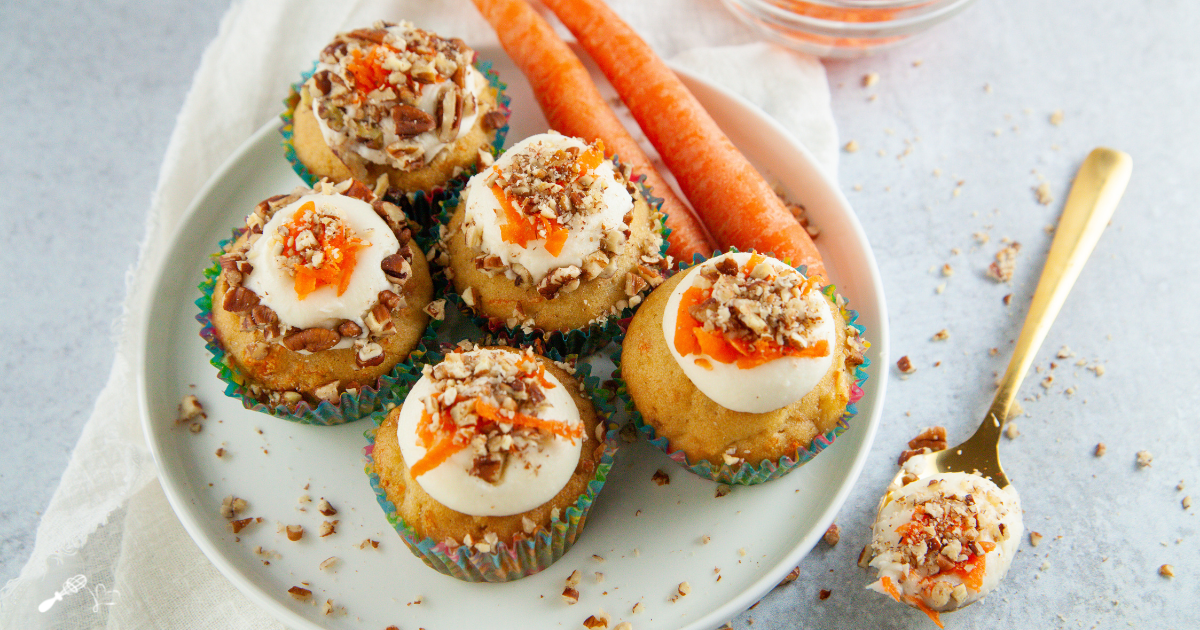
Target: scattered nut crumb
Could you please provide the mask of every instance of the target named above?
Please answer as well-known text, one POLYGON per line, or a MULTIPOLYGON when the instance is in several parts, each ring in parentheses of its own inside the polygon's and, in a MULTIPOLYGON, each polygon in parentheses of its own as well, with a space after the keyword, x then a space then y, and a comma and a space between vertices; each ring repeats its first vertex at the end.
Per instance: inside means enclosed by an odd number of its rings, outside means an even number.
POLYGON ((644 603, 640 601, 635 603, 631 610, 632 614, 637 614, 641 612, 645 609, 644 603))
POLYGON ((219 447, 215 452, 215 455, 219 458, 223 458, 226 451, 223 447, 219 447))
POLYGON ((319 529, 319 537, 326 537, 335 533, 336 533, 336 526, 339 522, 339 520, 334 520, 330 521, 323 521, 319 529))
POLYGON ((836 546, 840 540, 840 528, 836 523, 832 523, 827 529, 823 536, 823 539, 825 543, 831 546, 836 546))
POLYGON ((1018 401, 1014 400, 1009 409, 1006 419, 1006 421, 1018 416, 1025 412, 1023 408, 1018 401))
POLYGON ((827 589, 821 589, 819 592, 819 600, 823 601, 827 599, 831 596, 832 591, 827 589))
POLYGON ((1054 381, 1054 375, 1048 375, 1043 378, 1040 384, 1043 389, 1049 389, 1054 381))
POLYGON ((689 582, 685 581, 679 584, 677 588, 677 592, 680 597, 686 596, 691 593, 691 588, 689 582))
POLYGON ((746 556, 747 554, 747 549, 743 547, 738 549, 738 555, 742 557, 746 556))
POLYGON ((873 556, 870 545, 865 545, 860 552, 857 564, 860 568, 867 568, 873 556))
POLYGON ((287 525, 285 529, 288 540, 294 542, 302 539, 304 531, 304 527, 301 525, 287 525))
POLYGON ((799 577, 800 573, 800 567, 798 566, 792 569, 781 581, 778 586, 781 586, 795 581, 799 577))
POLYGON ((610 620, 609 616, 601 610, 597 615, 589 616, 583 623, 584 626, 590 630, 602 629, 607 628, 610 620))
POLYGON ((252 518, 249 518, 234 520, 230 522, 230 526, 233 533, 237 534, 247 526, 253 523, 260 523, 264 520, 260 517, 256 517, 252 518))
POLYGON ((711 537, 707 534, 702 536, 700 540, 701 544, 705 544, 706 545, 711 541, 711 537))
POLYGON ((946 289, 947 283, 943 282, 938 284, 935 288, 935 293, 940 294, 944 293, 945 289, 946 289))
POLYGON ((1184 510, 1190 509, 1192 505, 1192 501, 1190 495, 1185 497, 1181 500, 1181 504, 1184 510))
POLYGON ((311 595, 311 590, 297 586, 294 586, 288 589, 288 593, 295 599, 299 601, 306 601, 310 599, 311 595))
POLYGON ((1060 109, 1053 111, 1049 118, 1049 122, 1054 125, 1057 126, 1063 122, 1064 114, 1063 110, 1060 109))
POLYGON ((368 546, 375 548, 379 548, 379 541, 374 540, 369 538, 363 540, 359 545, 359 549, 364 549, 368 546))
POLYGON ((1106 445, 1102 442, 1097 444, 1094 451, 1094 455, 1097 457, 1102 457, 1106 452, 1106 445))
POLYGON ((1006 423, 1005 432, 1006 437, 1011 440, 1016 438, 1021 434, 1015 422, 1010 421, 1006 423))
POLYGON ((1013 242, 999 250, 995 255, 995 260, 989 266, 987 270, 987 275, 998 282, 1007 282, 1011 281, 1015 267, 1016 257, 1021 248, 1019 243, 1013 242))
POLYGON ((653 473, 652 477, 652 481, 660 486, 669 485, 670 481, 669 475, 662 470, 658 469, 653 473))
POLYGON ((1161 576, 1169 578, 1175 577, 1173 566, 1169 564, 1164 564, 1159 567, 1158 572, 1161 576))
POLYGON ((183 398, 178 408, 178 415, 175 423, 187 422, 198 418, 207 418, 202 405, 194 394, 189 394, 183 398))
POLYGON ((1038 547, 1044 536, 1038 532, 1031 530, 1029 535, 1030 543, 1033 547, 1038 547))
POLYGON ((327 570, 337 565, 340 561, 340 559, 334 556, 332 556, 322 561, 319 565, 319 569, 323 570, 327 570))
POLYGON ((591 556, 594 562, 602 563, 606 560, 601 556, 596 554, 594 554, 591 556))
POLYGON ((848 153, 853 153, 858 151, 859 146, 856 140, 849 140, 844 146, 844 151, 848 153))
POLYGON ((1036 187, 1035 191, 1038 203, 1042 205, 1050 205, 1053 201, 1053 197, 1050 190, 1049 184, 1047 182, 1043 182, 1038 186, 1036 187))
POLYGON ((1086 369, 1093 371, 1097 377, 1103 376, 1105 373, 1105 369, 1103 365, 1099 364, 1094 364, 1086 369))
POLYGON ((1145 468, 1150 467, 1153 459, 1152 454, 1145 450, 1137 452, 1136 459, 1139 468, 1145 468))
POLYGON ((943 328, 933 335, 932 340, 935 341, 940 341, 948 339, 950 335, 947 329, 943 328))
POLYGON ((874 85, 879 81, 880 75, 875 72, 871 72, 866 74, 862 78, 862 83, 863 87, 870 87, 874 85))
POLYGON ((1063 345, 1056 354, 1057 358, 1062 359, 1066 359, 1074 356, 1074 354, 1067 345, 1063 345))
POLYGON ((731 485, 725 484, 718 484, 715 490, 714 495, 715 498, 720 498, 725 496, 731 493, 732 489, 731 485))
POLYGON ((573 605, 579 602, 579 592, 574 588, 570 586, 566 586, 561 594, 564 601, 567 605, 573 605))
MULTIPOLYGON (((942 266, 942 276, 949 277, 953 275, 954 271, 951 265, 947 263, 942 266)), ((952 250, 952 253, 958 253, 954 250, 952 250)))
POLYGON ((223 499, 220 509, 220 515, 228 519, 233 518, 239 514, 247 507, 247 503, 243 499, 230 495, 223 499))
POLYGON ((614 630, 632 630, 633 627, 631 623, 627 621, 619 623, 614 630))
POLYGON ((188 428, 190 432, 194 434, 199 433, 203 430, 203 424, 198 422, 193 422, 188 428))
POLYGON ((985 232, 973 232, 973 237, 978 244, 987 244, 990 240, 990 235, 985 232))
POLYGON ((897 367, 902 374, 911 374, 915 372, 916 368, 912 363, 910 359, 906 354, 897 361, 897 367))
POLYGON ((318 510, 322 515, 327 516, 331 516, 337 514, 337 510, 324 498, 322 497, 318 506, 318 510))

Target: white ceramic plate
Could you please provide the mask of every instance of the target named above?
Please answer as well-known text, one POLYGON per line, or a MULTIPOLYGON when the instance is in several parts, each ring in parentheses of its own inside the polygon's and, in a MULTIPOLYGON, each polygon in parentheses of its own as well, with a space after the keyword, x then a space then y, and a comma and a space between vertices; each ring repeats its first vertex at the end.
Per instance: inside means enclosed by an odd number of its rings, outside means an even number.
MULTIPOLYGON (((282 155, 274 121, 256 133, 202 189, 181 226, 157 279, 145 334, 139 382, 143 422, 167 497, 188 532, 211 561, 244 593, 292 628, 467 628, 502 627, 575 628, 602 609, 642 630, 661 628, 712 629, 745 610, 779 582, 815 544, 842 505, 862 467, 879 420, 887 375, 887 321, 879 274, 865 235, 843 196, 786 131, 742 99, 691 75, 680 75, 740 149, 773 180, 780 183, 822 229, 818 242, 830 275, 856 310, 872 344, 866 393, 848 431, 809 464, 782 479, 715 498, 713 484, 694 477, 644 443, 623 449, 578 543, 561 561, 540 574, 509 584, 467 584, 432 571, 411 555, 386 521, 363 472, 363 434, 371 420, 331 428, 295 424, 243 409, 239 401, 224 396, 195 321, 197 286, 217 244, 263 198, 293 189, 299 182, 282 155), (194 392, 209 412, 200 434, 173 424, 180 399, 194 392), (218 508, 228 494, 246 499, 246 515, 265 519, 234 536, 218 508), (317 606, 293 600, 287 589, 306 584, 317 603, 331 599, 346 614, 324 617, 317 606), (324 496, 337 508, 337 533, 323 539, 315 535, 323 519, 315 505, 324 496), (576 568, 584 572, 578 605, 567 606, 560 596, 566 577, 576 568), (295 543, 276 531, 278 523, 304 525, 307 535, 295 543), (682 581, 691 584, 691 594, 671 604, 669 599, 682 581), (658 486, 650 478, 658 468, 670 473, 670 485, 658 486), (329 557, 341 559, 331 571, 318 568, 329 557), (306 511, 298 511, 301 494, 313 498, 306 511), (381 542, 377 548, 359 549, 367 538, 381 542), (642 613, 630 613, 637 601, 645 604, 642 613), (256 546, 275 554, 255 554, 256 546)), ((510 142, 547 128, 519 71, 498 51, 489 56, 508 83, 514 114, 510 142)))

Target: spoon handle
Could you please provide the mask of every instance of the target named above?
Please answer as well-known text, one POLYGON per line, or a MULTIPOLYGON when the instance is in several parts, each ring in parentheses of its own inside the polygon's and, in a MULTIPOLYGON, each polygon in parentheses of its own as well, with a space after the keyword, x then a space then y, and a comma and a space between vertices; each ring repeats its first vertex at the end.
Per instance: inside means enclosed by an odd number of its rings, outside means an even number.
POLYGON ((1074 283, 1114 212, 1130 178, 1132 161, 1129 155, 1120 151, 1102 147, 1093 150, 1084 161, 1077 174, 1064 208, 1028 313, 1010 361, 988 413, 989 422, 984 421, 984 426, 991 425, 998 435, 1021 383, 1074 283))

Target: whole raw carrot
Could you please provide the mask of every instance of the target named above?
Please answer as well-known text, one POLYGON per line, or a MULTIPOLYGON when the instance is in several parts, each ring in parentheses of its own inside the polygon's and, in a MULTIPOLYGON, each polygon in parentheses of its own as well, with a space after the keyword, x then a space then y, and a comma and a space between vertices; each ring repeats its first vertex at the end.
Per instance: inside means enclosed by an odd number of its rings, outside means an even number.
POLYGON ((668 214, 667 225, 671 230, 668 253, 676 258, 691 262, 694 253, 711 256, 715 248, 704 228, 684 202, 678 198, 654 168, 649 158, 625 128, 602 97, 582 63, 542 17, 524 0, 472 0, 496 31, 503 47, 529 81, 540 106, 552 128, 564 134, 603 142, 607 151, 615 154, 636 173, 643 174, 654 195, 663 198, 663 211, 668 214))
POLYGON ((734 145, 672 71, 637 33, 601 0, 542 0, 574 35, 616 89, 672 173, 706 227, 722 248, 733 246, 743 249, 753 248, 808 266, 810 275, 825 275, 822 260, 810 237, 764 179, 734 145))

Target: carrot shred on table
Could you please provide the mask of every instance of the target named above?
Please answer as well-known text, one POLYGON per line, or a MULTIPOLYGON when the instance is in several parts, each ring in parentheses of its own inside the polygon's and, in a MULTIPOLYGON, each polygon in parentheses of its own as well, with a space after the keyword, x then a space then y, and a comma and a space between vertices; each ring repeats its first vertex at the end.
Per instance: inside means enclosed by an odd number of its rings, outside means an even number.
POLYGON ((495 30, 503 47, 529 81, 535 97, 552 128, 566 135, 603 141, 609 155, 615 155, 637 175, 643 175, 653 195, 662 199, 662 209, 667 215, 666 225, 670 230, 668 254, 680 260, 692 261, 694 253, 709 257, 715 249, 714 242, 693 212, 675 193, 654 167, 650 159, 608 105, 580 60, 547 22, 524 0, 473 0, 474 4, 495 30))
POLYGON ((679 79, 629 25, 601 0, 543 0, 575 37, 609 79, 675 177, 699 217, 722 249, 732 246, 774 253, 777 258, 808 266, 809 275, 825 276, 823 262, 809 235, 758 171, 739 151, 679 79))

